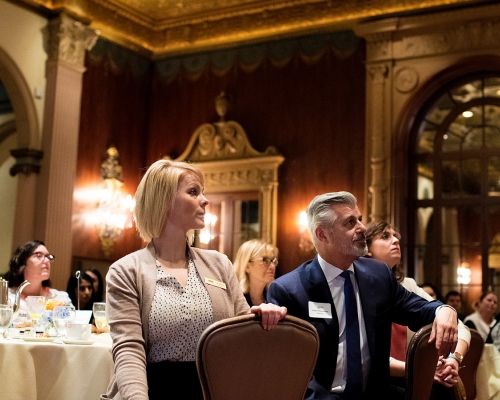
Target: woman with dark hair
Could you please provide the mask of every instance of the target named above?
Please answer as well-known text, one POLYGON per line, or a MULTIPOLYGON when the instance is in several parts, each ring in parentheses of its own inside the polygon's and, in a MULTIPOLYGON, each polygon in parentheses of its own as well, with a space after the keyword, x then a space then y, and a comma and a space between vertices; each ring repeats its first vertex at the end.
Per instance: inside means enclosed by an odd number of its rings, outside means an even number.
POLYGON ((68 306, 71 302, 68 293, 51 288, 50 275, 51 268, 55 258, 47 249, 42 241, 36 240, 23 243, 15 250, 9 262, 9 269, 4 277, 8 281, 9 291, 9 303, 13 304, 15 300, 15 296, 17 289, 25 279, 31 283, 23 289, 21 296, 20 308, 21 312, 27 312, 27 305, 25 300, 27 296, 44 296, 48 299, 56 299, 61 301, 68 306))
POLYGON ((490 291, 482 293, 478 301, 475 305, 476 311, 465 318, 464 323, 469 327, 478 331, 485 343, 494 343, 492 335, 493 330, 496 326, 495 332, 500 327, 499 322, 495 316, 496 316, 497 305, 498 299, 496 294, 490 291))
MULTIPOLYGON (((430 301, 435 300, 418 286, 412 278, 405 277, 404 269, 401 263, 400 234, 388 222, 373 222, 367 225, 367 230, 365 234, 368 250, 367 256, 386 263, 402 286, 409 290, 430 301)), ((464 354, 467 352, 470 341, 470 333, 467 327, 459 320, 458 333, 458 340, 456 352, 441 360, 437 366, 434 381, 441 385, 434 385, 431 399, 445 399, 451 396, 451 391, 445 388, 450 388, 456 384, 458 379, 458 370, 464 354)), ((405 366, 407 343, 407 327, 393 323, 391 336, 390 371, 394 385, 404 387, 405 366)))
POLYGON ((86 273, 82 272, 80 276, 80 286, 78 289, 78 280, 74 274, 69 278, 67 286, 67 291, 76 309, 83 310, 92 310, 92 307, 95 300, 95 296, 94 292, 93 281, 91 277, 86 273))
POLYGON ((101 274, 98 269, 93 268, 95 269, 89 269, 85 271, 86 274, 90 276, 93 282, 94 297, 95 297, 94 301, 97 302, 103 302, 104 300, 104 282, 101 274))
POLYGON ((419 287, 423 289, 429 296, 436 300, 438 300, 444 303, 444 299, 439 291, 436 286, 429 282, 425 282, 419 285, 419 287))

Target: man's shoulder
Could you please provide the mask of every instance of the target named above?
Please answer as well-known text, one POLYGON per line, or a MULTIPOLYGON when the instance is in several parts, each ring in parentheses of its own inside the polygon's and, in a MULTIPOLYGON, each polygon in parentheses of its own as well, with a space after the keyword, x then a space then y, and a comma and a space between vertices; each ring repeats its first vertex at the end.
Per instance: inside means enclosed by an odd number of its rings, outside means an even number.
POLYGON ((279 277, 274 281, 281 284, 284 284, 297 281, 303 273, 307 272, 308 269, 311 268, 311 265, 314 261, 314 259, 307 261, 294 269, 291 271, 279 277))
POLYGON ((367 257, 360 257, 353 262, 354 266, 357 273, 368 273, 375 276, 380 274, 383 275, 392 274, 392 272, 388 265, 380 261, 367 257))

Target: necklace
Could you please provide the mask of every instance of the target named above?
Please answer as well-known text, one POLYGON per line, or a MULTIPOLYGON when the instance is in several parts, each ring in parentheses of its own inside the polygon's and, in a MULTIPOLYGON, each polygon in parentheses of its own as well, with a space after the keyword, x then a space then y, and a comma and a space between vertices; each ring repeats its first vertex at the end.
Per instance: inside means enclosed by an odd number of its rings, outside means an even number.
POLYGON ((163 267, 162 266, 166 268, 177 268, 174 266, 179 265, 181 265, 180 269, 181 268, 187 267, 189 264, 189 258, 175 262, 168 262, 173 266, 168 267, 167 265, 163 264, 155 257, 155 265, 159 268, 163 267))

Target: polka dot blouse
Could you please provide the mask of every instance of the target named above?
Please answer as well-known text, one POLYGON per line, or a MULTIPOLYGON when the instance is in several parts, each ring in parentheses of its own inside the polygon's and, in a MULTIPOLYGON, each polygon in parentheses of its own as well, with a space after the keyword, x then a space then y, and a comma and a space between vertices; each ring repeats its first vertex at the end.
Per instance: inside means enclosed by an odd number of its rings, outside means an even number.
POLYGON ((173 275, 165 273, 157 262, 157 276, 155 293, 149 317, 149 353, 146 360, 153 363, 167 360, 172 361, 195 361, 197 344, 202 332, 213 322, 213 311, 210 297, 195 267, 191 258, 188 264, 188 277, 186 286, 182 287, 173 275))

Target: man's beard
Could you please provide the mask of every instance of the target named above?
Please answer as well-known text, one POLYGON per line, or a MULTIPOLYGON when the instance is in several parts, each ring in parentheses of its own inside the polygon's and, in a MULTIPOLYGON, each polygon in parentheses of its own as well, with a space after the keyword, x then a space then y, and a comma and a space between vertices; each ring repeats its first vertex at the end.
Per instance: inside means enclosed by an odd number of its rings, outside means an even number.
POLYGON ((366 244, 365 244, 364 248, 357 245, 357 244, 353 242, 349 245, 339 244, 340 243, 334 241, 335 245, 343 254, 358 257, 364 256, 368 253, 368 248, 366 244))

